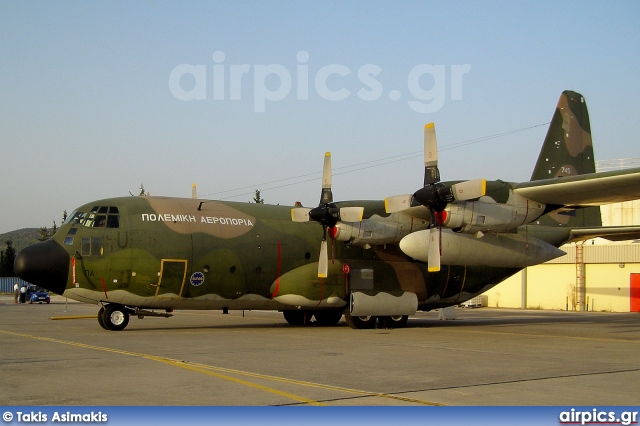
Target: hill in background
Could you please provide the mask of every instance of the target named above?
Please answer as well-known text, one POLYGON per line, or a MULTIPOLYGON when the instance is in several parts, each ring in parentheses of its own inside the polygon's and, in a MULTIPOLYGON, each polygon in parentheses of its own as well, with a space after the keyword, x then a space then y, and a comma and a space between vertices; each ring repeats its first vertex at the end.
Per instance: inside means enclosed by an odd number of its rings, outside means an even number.
POLYGON ((23 229, 12 231, 6 233, 0 234, 0 250, 6 250, 6 241, 10 239, 12 240, 13 246, 17 252, 23 248, 32 244, 39 242, 40 235, 40 228, 23 228, 23 229))

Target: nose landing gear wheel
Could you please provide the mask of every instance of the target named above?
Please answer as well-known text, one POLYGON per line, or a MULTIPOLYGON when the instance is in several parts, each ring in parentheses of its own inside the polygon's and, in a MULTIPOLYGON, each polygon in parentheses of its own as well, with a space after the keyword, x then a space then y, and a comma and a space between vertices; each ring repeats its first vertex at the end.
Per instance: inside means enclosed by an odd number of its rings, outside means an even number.
POLYGON ((109 330, 105 324, 104 321, 104 306, 102 306, 99 311, 97 317, 99 324, 103 329, 108 330, 109 330))
POLYGON ((122 306, 110 304, 105 307, 103 312, 101 316, 104 326, 107 330, 116 331, 120 331, 124 329, 128 325, 129 321, 129 313, 127 309, 122 306))

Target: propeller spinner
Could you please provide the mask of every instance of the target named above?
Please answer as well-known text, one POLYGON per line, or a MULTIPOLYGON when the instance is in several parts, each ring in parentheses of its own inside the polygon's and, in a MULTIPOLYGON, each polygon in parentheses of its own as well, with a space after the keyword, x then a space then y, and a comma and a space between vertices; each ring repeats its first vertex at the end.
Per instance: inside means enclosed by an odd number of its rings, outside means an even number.
MULTIPOLYGON (((321 242, 320 253, 318 268, 318 277, 326 279, 328 271, 327 229, 332 230, 338 222, 361 222, 364 210, 364 207, 345 207, 339 208, 333 201, 333 196, 331 186, 332 177, 331 156, 330 152, 325 152, 322 182, 322 190, 318 207, 312 209, 300 207, 291 209, 292 220, 295 222, 305 222, 311 220, 320 223, 323 227, 323 238, 321 242)), ((332 231, 330 235, 334 235, 332 231)))
POLYGON ((428 208, 431 213, 430 235, 428 259, 428 271, 435 272, 440 270, 440 226, 442 222, 442 213, 450 202, 458 200, 463 201, 478 198, 485 195, 486 189, 486 179, 479 179, 450 184, 440 182, 440 173, 438 167, 438 158, 437 143, 434 123, 428 123, 424 129, 424 161, 425 165, 424 186, 412 195, 402 195, 385 198, 385 208, 388 213, 398 212, 417 205, 422 205, 428 208))

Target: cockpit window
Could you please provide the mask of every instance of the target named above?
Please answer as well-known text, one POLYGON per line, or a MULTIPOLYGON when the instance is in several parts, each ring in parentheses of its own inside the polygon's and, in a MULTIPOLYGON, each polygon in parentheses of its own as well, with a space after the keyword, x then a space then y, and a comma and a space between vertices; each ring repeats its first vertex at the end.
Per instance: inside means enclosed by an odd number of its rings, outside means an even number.
POLYGON ((68 222, 74 224, 79 224, 86 227, 95 228, 119 228, 119 211, 117 207, 111 206, 94 206, 91 210, 91 212, 75 212, 68 222))

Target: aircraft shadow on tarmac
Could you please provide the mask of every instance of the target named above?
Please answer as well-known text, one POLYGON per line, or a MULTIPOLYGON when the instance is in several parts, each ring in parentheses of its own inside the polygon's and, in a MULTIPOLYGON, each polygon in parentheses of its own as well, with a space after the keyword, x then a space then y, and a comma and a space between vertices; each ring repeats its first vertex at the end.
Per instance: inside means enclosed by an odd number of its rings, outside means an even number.
MULTIPOLYGON (((616 331, 610 329, 609 333, 625 333, 639 330, 640 321, 640 315, 621 313, 599 313, 545 312, 535 311, 496 313, 495 311, 483 316, 481 312, 470 314, 465 313, 452 320, 441 320, 434 316, 426 317, 421 316, 410 317, 405 327, 399 329, 385 328, 379 323, 371 331, 378 331, 400 332, 404 329, 422 329, 495 326, 504 327, 559 325, 577 325, 584 326, 608 324, 609 327, 613 326, 616 331)), ((315 322, 298 326, 293 326, 276 318, 251 316, 244 318, 236 316, 219 323, 220 316, 210 316, 211 321, 215 323, 196 325, 160 325, 153 327, 147 326, 128 329, 129 332, 182 330, 195 329, 237 330, 242 329, 275 329, 284 330, 288 329, 298 331, 306 329, 315 332, 319 330, 351 330, 342 319, 337 325, 331 326, 320 325, 315 322)), ((164 319, 149 319, 153 321, 164 321, 164 319)))

